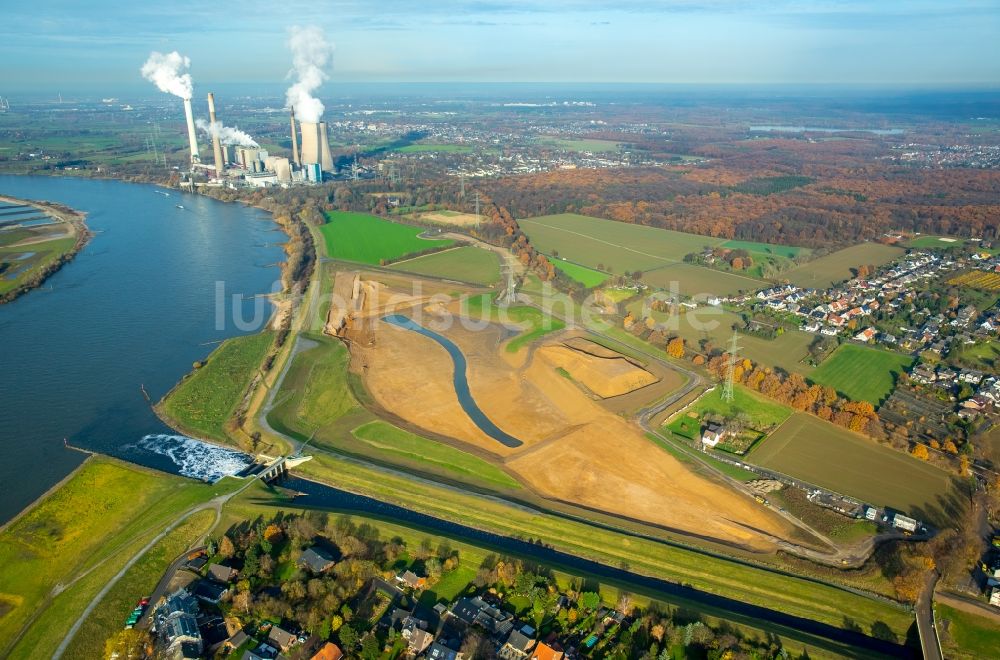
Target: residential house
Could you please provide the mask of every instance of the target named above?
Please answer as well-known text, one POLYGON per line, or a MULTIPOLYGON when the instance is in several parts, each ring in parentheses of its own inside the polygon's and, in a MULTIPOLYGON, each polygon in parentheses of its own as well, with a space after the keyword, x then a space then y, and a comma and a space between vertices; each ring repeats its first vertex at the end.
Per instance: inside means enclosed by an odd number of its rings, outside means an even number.
POLYGON ((1000 607, 1000 587, 993 587, 990 593, 989 604, 996 607, 1000 607))
POLYGON ((203 642, 196 618, 199 613, 198 601, 185 589, 180 589, 166 598, 163 604, 158 607, 155 612, 156 630, 163 649, 163 657, 173 660, 183 660, 191 657, 198 658, 203 650, 203 642))
POLYGON ((225 584, 231 582, 238 574, 238 570, 226 565, 216 563, 218 564, 213 564, 208 567, 208 576, 217 582, 225 584))
POLYGON ((531 651, 535 644, 535 630, 529 626, 525 625, 518 629, 512 630, 505 642, 498 651, 498 656, 503 660, 524 660, 529 657, 531 651))
POLYGON ((336 645, 330 642, 326 642, 315 654, 311 656, 310 660, 340 660, 343 658, 343 654, 340 648, 336 645))
POLYGON ((239 629, 227 639, 223 642, 222 646, 225 651, 230 652, 237 650, 247 642, 250 638, 242 629, 239 629))
POLYGON ((284 653, 291 649, 298 641, 297 635, 291 633, 274 624, 268 634, 268 643, 284 653))
POLYGON ((405 570, 396 576, 396 581, 401 584, 412 589, 417 590, 425 588, 426 584, 426 578, 418 576, 412 570, 405 570))
POLYGON ((320 574, 332 568, 335 564, 333 557, 325 550, 317 546, 313 546, 304 551, 298 561, 298 566, 307 570, 315 574, 320 574))
POLYGON ((564 658, 565 654, 561 648, 557 645, 551 646, 540 641, 530 655, 531 660, 561 660, 564 658))
POLYGON ((461 653, 441 642, 434 642, 429 648, 426 657, 432 660, 463 660, 464 654, 461 653))
POLYGON ((869 327, 856 334, 854 338, 857 341, 866 343, 870 343, 875 339, 877 335, 877 331, 873 328, 869 327))
POLYGON ((198 599, 211 604, 216 605, 228 594, 229 590, 227 584, 221 584, 212 580, 207 579, 205 580, 200 580, 194 590, 194 596, 198 599))
POLYGON ((702 433, 701 440, 703 447, 712 448, 716 447, 724 438, 727 433, 725 427, 717 423, 710 422, 702 433))
POLYGON ((413 656, 418 656, 428 649, 434 642, 434 635, 428 631, 418 628, 412 628, 408 634, 405 628, 403 632, 403 638, 407 640, 408 650, 413 656))

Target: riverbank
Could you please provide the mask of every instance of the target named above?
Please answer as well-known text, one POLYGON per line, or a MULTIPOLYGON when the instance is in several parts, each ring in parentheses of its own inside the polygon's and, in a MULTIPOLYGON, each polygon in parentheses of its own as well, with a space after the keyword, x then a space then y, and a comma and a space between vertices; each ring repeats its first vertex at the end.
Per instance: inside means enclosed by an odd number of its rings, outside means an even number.
POLYGON ((10 226, 0 232, 0 276, 9 270, 14 272, 14 278, 10 283, 0 278, 0 304, 8 303, 31 290, 39 287, 52 275, 75 257, 91 239, 93 234, 86 225, 86 213, 55 202, 30 200, 0 194, 0 204, 9 207, 29 207, 53 220, 60 227, 53 227, 51 223, 42 225, 22 227, 17 221, 17 213, 26 214, 30 211, 14 211, 0 219, 9 220, 10 226), (11 257, 9 261, 5 260, 5 256, 11 257))

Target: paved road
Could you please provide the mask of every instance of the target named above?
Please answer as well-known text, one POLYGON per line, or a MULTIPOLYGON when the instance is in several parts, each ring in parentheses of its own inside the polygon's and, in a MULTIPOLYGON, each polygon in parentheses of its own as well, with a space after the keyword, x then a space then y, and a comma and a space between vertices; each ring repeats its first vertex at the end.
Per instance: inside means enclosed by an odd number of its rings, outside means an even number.
POLYGON ((241 492, 254 483, 255 479, 251 479, 241 488, 229 494, 219 496, 209 501, 189 509, 176 518, 128 560, 125 564, 92 599, 67 633, 53 655, 53 660, 59 660, 65 652, 67 648, 86 620, 101 601, 124 575, 131 568, 157 543, 192 515, 204 510, 214 510, 216 515, 216 524, 220 520, 223 505, 230 499, 241 492))
POLYGON ((939 641, 934 618, 933 603, 935 587, 939 577, 938 571, 928 571, 923 589, 917 601, 915 609, 916 619, 924 660, 944 660, 939 641))

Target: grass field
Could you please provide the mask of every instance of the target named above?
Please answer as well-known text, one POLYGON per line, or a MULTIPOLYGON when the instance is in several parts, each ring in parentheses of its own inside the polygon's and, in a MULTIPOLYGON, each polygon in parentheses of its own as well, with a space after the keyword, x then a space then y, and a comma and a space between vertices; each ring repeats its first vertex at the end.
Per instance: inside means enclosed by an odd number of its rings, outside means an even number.
POLYGON ((420 228, 394 223, 372 215, 360 213, 334 211, 327 213, 328 222, 319 228, 324 238, 328 257, 336 259, 375 265, 400 259, 407 255, 430 249, 449 247, 455 243, 450 240, 426 240, 418 237, 424 230, 420 228))
POLYGON ((741 292, 748 292, 763 288, 768 284, 766 282, 744 275, 722 271, 685 263, 676 263, 649 270, 643 271, 642 282, 655 287, 669 291, 676 291, 684 296, 732 295, 741 292))
POLYGON ((0 603, 13 607, 0 617, 0 655, 7 657, 6 649, 19 630, 34 616, 34 622, 10 657, 37 657, 36 648, 52 649, 93 596, 130 556, 184 510, 232 488, 234 482, 228 480, 210 485, 143 469, 108 458, 93 457, 63 485, 40 502, 38 506, 0 533, 0 561, 6 568, 0 572, 0 603), (68 587, 49 601, 53 587, 60 583, 68 587))
POLYGON ((268 331, 227 340, 208 357, 206 365, 196 370, 178 384, 159 404, 166 415, 173 420, 186 432, 221 441, 228 440, 225 425, 264 358, 273 340, 273 333, 268 331))
POLYGON ((854 344, 844 344, 839 347, 816 368, 810 376, 811 380, 822 385, 832 387, 844 396, 857 401, 868 401, 877 407, 894 389, 897 377, 913 364, 913 358, 906 355, 854 344))
POLYGON ((573 262, 593 268, 603 265, 603 270, 619 274, 626 271, 647 270, 680 262, 687 253, 701 251, 703 247, 722 244, 721 239, 567 213, 517 220, 536 248, 546 254, 557 253, 573 262))
POLYGON ((556 268, 570 278, 582 284, 587 288, 591 288, 602 285, 608 278, 608 275, 597 270, 567 261, 561 259, 549 257, 556 268))
POLYGON ((732 403, 722 399, 722 386, 718 387, 706 393, 686 410, 676 416, 668 425, 669 430, 695 441, 700 436, 701 420, 705 415, 715 415, 727 418, 731 418, 741 414, 746 416, 750 427, 759 431, 778 426, 792 414, 791 409, 754 393, 742 386, 736 384, 732 403), (687 413, 695 413, 697 417, 690 417, 687 413))
POLYGON ((863 243, 839 250, 796 267, 781 275, 797 286, 809 288, 824 288, 852 277, 851 269, 862 265, 873 264, 877 266, 885 264, 901 256, 904 252, 901 248, 875 243, 863 243))
MULTIPOLYGON (((149 596, 172 561, 190 547, 211 528, 215 518, 214 512, 206 510, 196 513, 153 546, 114 586, 87 618, 65 651, 66 658, 95 658, 102 657, 105 641, 123 628, 123 623, 140 598, 149 596)), ((42 639, 32 649, 36 652, 53 650, 62 639, 52 639, 47 646, 42 639)))
POLYGON ((1000 652, 1000 625, 990 619, 959 610, 939 602, 934 608, 939 627, 942 631, 942 645, 946 658, 960 660, 976 660, 997 657, 1000 652))
POLYGON ((355 429, 353 433, 354 437, 366 443, 380 452, 387 454, 395 454, 407 459, 430 463, 446 470, 501 488, 517 489, 521 487, 519 483, 505 472, 491 463, 442 443, 426 439, 393 426, 383 421, 373 421, 355 429))
POLYGON ((452 153, 472 153, 473 147, 469 145, 451 144, 439 144, 421 143, 419 144, 411 144, 395 150, 401 153, 425 153, 429 152, 452 153))
POLYGON ((433 277, 450 278, 475 284, 490 285, 497 283, 500 278, 500 266, 498 257, 493 251, 470 246, 463 246, 393 264, 392 269, 433 277))
POLYGON ((506 347, 507 352, 514 352, 548 333, 565 328, 565 324, 562 320, 546 314, 534 307, 519 305, 502 308, 494 305, 490 294, 484 294, 477 296, 470 296, 463 303, 464 311, 473 318, 490 318, 496 321, 509 322, 527 327, 518 335, 507 342, 506 347))
POLYGON ((989 340, 974 345, 955 347, 948 355, 950 361, 983 371, 992 372, 1000 372, 1000 341, 994 340, 989 340))
POLYGON ((905 242, 904 245, 909 248, 955 248, 964 247, 966 240, 962 238, 958 238, 931 236, 921 236, 905 242))
POLYGON ((784 257, 790 259, 802 254, 808 254, 812 252, 807 248, 750 241, 736 240, 729 240, 723 243, 721 247, 733 249, 743 249, 749 252, 784 257))
POLYGON ((954 513, 964 506, 951 476, 943 470, 810 415, 796 412, 749 454, 747 461, 878 506, 891 506, 934 524, 946 524, 954 519, 954 513))

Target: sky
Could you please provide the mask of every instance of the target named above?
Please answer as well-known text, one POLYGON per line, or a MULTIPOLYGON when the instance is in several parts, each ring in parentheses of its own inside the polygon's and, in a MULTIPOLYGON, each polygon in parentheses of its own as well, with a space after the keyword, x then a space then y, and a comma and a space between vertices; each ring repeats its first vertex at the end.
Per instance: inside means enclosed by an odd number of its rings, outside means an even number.
POLYGON ((109 89, 142 84, 138 70, 151 50, 178 51, 190 57, 195 82, 282 83, 290 67, 286 30, 293 25, 320 25, 336 46, 331 81, 356 82, 629 82, 727 84, 853 84, 933 87, 1000 85, 1000 0, 454 0, 272 0, 213 1, 105 0, 5 0, 0 27, 0 95, 19 89, 98 87, 109 89))

